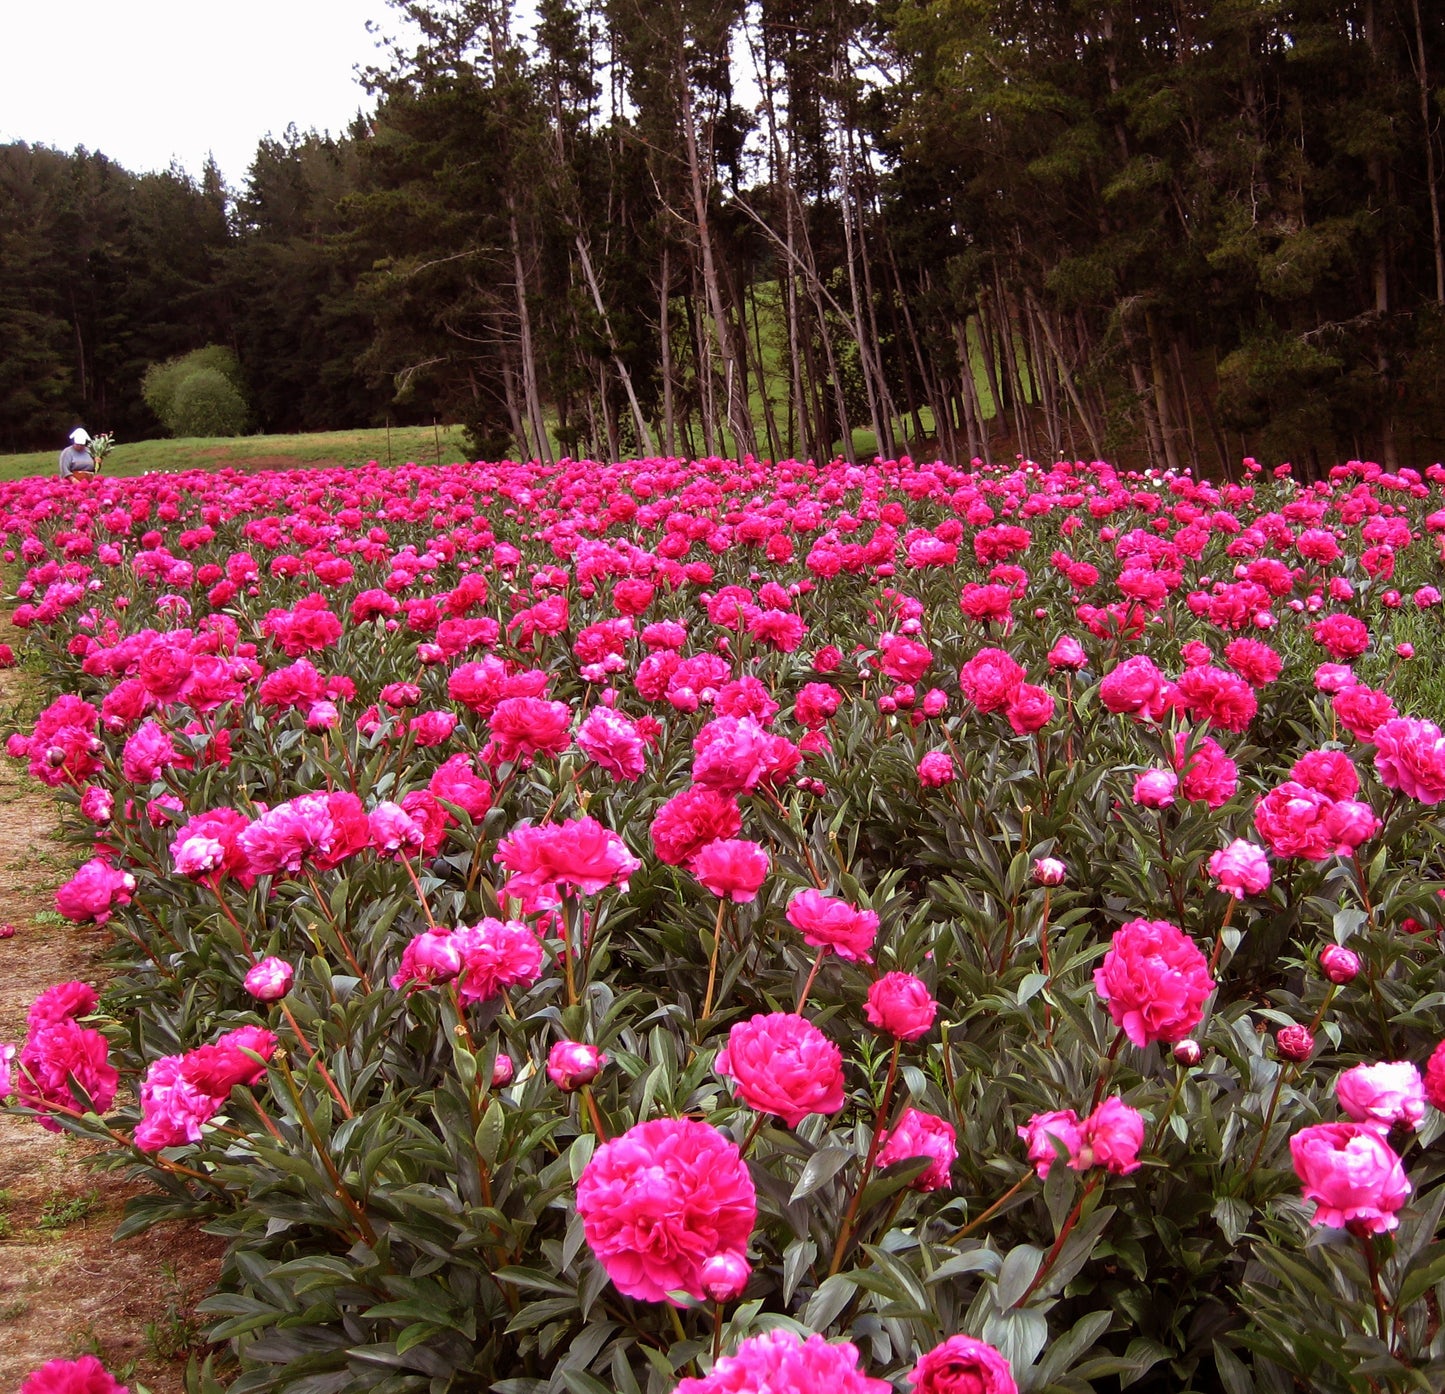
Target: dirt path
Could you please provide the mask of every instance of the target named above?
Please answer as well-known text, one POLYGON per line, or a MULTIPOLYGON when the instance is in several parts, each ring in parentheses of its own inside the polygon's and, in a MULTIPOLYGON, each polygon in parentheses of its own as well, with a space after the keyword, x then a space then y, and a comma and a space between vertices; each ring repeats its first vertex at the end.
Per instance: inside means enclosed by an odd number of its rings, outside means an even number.
MULTIPOLYGON (((156 1394, 181 1394, 187 1356, 199 1345, 193 1307, 215 1281, 221 1243, 186 1226, 167 1225, 118 1244, 111 1239, 125 1200, 138 1189, 105 1172, 91 1172, 82 1165, 89 1144, 47 1132, 29 1118, 0 1114, 0 1390, 13 1391, 28 1372, 48 1360, 93 1352, 124 1382, 141 1383, 156 1394)), ((103 929, 36 922, 35 914, 53 909, 53 890, 70 875, 75 853, 58 838, 57 808, 46 790, 27 778, 21 765, 0 753, 0 924, 14 925, 14 937, 0 939, 0 1041, 22 1042, 28 1005, 44 987, 75 977, 102 986, 97 960, 108 937, 103 929)), ((0 718, 8 722, 27 680, 16 670, 0 671, 0 718)), ((22 638, 0 621, 0 641, 22 638)))

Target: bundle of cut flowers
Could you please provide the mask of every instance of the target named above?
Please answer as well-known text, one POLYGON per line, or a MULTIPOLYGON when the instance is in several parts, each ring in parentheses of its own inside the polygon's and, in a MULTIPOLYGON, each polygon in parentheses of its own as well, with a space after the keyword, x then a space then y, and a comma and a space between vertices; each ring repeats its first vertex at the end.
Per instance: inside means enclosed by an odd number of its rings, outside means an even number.
POLYGON ((80 861, 56 908, 111 935, 107 986, 58 982, 35 1001, 24 1038, 0 1047, 0 1093, 43 1126, 100 1140, 112 1168, 144 1181, 121 1231, 185 1217, 230 1241, 219 1286, 202 1307, 227 1355, 205 1379, 237 1390, 708 1393, 719 1391, 1439 1390, 1445 1382, 1445 1112, 1442 585, 1445 475, 1349 462, 1309 485, 1247 463, 1239 483, 1122 473, 1100 462, 964 469, 903 459, 868 465, 672 459, 101 479, 78 494, 46 479, 0 485, 0 509, 30 661, 52 688, 7 748, 69 808, 80 861))

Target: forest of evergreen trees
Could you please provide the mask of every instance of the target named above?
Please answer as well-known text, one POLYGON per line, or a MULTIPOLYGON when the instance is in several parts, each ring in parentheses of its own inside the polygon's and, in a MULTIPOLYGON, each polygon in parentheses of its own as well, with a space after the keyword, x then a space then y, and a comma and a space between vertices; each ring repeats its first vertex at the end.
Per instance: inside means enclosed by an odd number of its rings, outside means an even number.
POLYGON ((294 133, 261 142, 243 188, 228 191, 216 170, 132 175, 99 154, 0 145, 0 450, 54 446, 77 418, 126 439, 160 433, 138 390, 147 365, 210 342, 236 350, 261 430, 294 431, 437 419, 466 422, 480 454, 849 454, 860 431, 884 454, 1103 458, 1222 471, 1246 454, 1313 467, 1351 456, 1413 464, 1435 459, 1445 438, 1445 259, 1441 223, 1445 7, 1429 0, 1209 0, 1107 4, 1055 0, 540 0, 523 27, 508 0, 393 0, 397 31, 370 77, 375 109, 340 139, 294 133))

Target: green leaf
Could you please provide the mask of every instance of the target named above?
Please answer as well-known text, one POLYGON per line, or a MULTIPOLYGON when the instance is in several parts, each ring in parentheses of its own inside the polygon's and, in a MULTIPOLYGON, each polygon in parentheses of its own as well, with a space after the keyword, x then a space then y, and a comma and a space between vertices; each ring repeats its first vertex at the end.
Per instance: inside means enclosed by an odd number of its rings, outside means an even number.
POLYGON ((790 1201, 797 1201, 810 1195, 828 1182, 851 1160, 855 1159, 857 1153, 850 1147, 826 1147, 816 1152, 809 1158, 790 1196, 790 1201))
POLYGON ((994 1301, 999 1311, 1005 1312, 1014 1308, 1035 1277, 1044 1257, 1044 1251, 1032 1245, 1022 1244, 1010 1250, 1003 1260, 994 1288, 994 1301))

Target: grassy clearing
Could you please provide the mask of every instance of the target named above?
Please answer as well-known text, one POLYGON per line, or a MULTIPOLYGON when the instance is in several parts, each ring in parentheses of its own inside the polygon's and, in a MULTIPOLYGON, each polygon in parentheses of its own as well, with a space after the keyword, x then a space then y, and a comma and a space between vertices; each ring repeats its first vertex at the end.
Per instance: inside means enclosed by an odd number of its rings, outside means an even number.
MULTIPOLYGON (((165 439, 118 444, 106 462, 106 474, 120 477, 201 468, 266 468, 350 466, 376 460, 382 462, 453 463, 468 459, 463 427, 392 427, 290 435, 165 439)), ((53 451, 0 456, 0 481, 57 473, 59 446, 53 451)))

